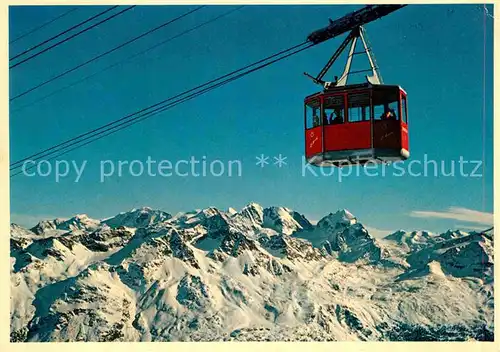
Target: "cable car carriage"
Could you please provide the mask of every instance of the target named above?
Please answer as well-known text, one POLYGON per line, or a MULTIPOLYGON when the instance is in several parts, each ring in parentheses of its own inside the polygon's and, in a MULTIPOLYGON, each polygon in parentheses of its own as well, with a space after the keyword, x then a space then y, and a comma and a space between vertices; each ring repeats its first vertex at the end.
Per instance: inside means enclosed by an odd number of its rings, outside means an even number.
POLYGON ((387 163, 409 159, 407 94, 399 85, 384 85, 374 58, 363 34, 364 28, 358 27, 350 33, 316 78, 304 73, 316 83, 324 87, 323 91, 307 96, 304 101, 305 109, 305 155, 308 163, 318 166, 328 166, 363 165, 367 163, 387 163), (334 82, 326 82, 321 80, 343 51, 348 45, 350 41, 351 45, 344 71, 339 80, 336 76, 334 82), (367 70, 351 71, 351 64, 353 56, 359 54, 366 54, 371 68, 367 70), (366 76, 366 82, 357 84, 346 84, 349 74, 371 71, 373 76, 366 76), (363 42, 364 51, 355 52, 358 37, 363 42))

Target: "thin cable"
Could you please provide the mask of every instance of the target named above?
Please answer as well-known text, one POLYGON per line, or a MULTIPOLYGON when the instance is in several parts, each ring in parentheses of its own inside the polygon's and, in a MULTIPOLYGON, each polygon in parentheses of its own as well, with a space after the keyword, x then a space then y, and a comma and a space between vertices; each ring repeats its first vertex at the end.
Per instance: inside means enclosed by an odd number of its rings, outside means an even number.
POLYGON ((144 50, 134 54, 126 58, 108 66, 99 71, 92 74, 84 77, 68 85, 54 91, 28 104, 26 104, 16 109, 11 110, 11 112, 16 112, 33 105, 46 99, 60 92, 73 87, 91 78, 96 76, 101 73, 118 66, 123 63, 131 60, 152 50, 173 40, 183 36, 189 33, 202 27, 218 20, 246 6, 242 5, 236 8, 226 12, 180 33, 167 39, 153 45, 149 47, 144 50))
POLYGON ((78 8, 74 7, 76 8, 71 8, 71 9, 46 22, 39 26, 21 35, 15 39, 9 42, 9 44, 12 44, 25 37, 39 30, 56 21, 77 10, 78 8))
POLYGON ((212 86, 206 88, 198 92, 191 94, 165 106, 146 113, 140 117, 137 117, 127 122, 131 122, 131 123, 112 132, 113 133, 130 126, 134 124, 142 121, 150 117, 165 111, 185 102, 204 94, 212 90, 227 84, 238 79, 258 70, 298 53, 309 48, 315 44, 312 44, 308 46, 300 49, 264 64, 245 72, 227 79, 212 86))
POLYGON ((149 109, 153 108, 184 95, 230 76, 234 74, 261 63, 306 44, 308 42, 304 42, 287 49, 283 50, 266 58, 260 60, 254 63, 248 65, 205 83, 185 91, 174 96, 163 100, 150 106, 111 122, 100 127, 79 135, 59 144, 54 146, 15 162, 11 166, 22 163, 22 162, 40 155, 46 152, 67 144, 75 140, 100 130, 119 122, 132 117, 137 114, 141 113, 149 109))
MULTIPOLYGON (((194 93, 187 97, 182 98, 175 102, 163 107, 158 108, 153 111, 147 112, 143 115, 138 117, 131 121, 126 121, 120 125, 125 125, 117 129, 109 132, 97 138, 63 151, 63 152, 45 160, 52 160, 58 157, 103 138, 109 135, 117 132, 130 126, 162 112, 192 99, 210 91, 233 81, 249 74, 293 55, 314 46, 314 43, 307 46, 276 59, 266 63, 233 77, 227 79, 227 80, 218 83, 199 92, 194 93)), ((22 173, 35 167, 34 165, 9 176, 13 177, 22 173)), ((116 126, 112 128, 119 127, 116 126)), ((76 143, 82 142, 80 141, 76 143)))
POLYGON ((32 47, 31 47, 9 59, 9 61, 15 60, 17 58, 53 40, 71 31, 72 30, 77 28, 92 20, 101 16, 119 6, 117 5, 116 5, 87 19, 87 20, 81 22, 73 26, 54 36, 32 47))
MULTIPOLYGON (((129 124, 122 127, 112 132, 113 133, 130 126, 136 123, 144 120, 152 116, 162 112, 180 104, 190 100, 203 94, 240 78, 249 74, 295 54, 309 48, 312 45, 305 47, 266 63, 252 69, 229 78, 223 81, 203 89, 203 90, 193 93, 185 97, 180 98, 177 100, 166 105, 167 106, 158 107, 151 111, 145 112, 141 115, 137 116, 132 119, 115 126, 114 126, 108 130, 113 129, 121 126, 127 123, 129 124)), ((100 134, 98 134, 91 136, 94 137, 100 134)))
POLYGON ((9 67, 11 69, 16 67, 54 48, 72 39, 77 36, 86 32, 91 29, 95 28, 95 27, 112 19, 136 7, 136 5, 133 5, 119 12, 114 14, 107 18, 96 23, 91 26, 84 29, 56 43, 51 46, 40 51, 35 54, 24 59, 9 67))
POLYGON ((149 114, 163 111, 178 104, 191 99, 208 91, 216 88, 248 74, 306 49, 311 48, 312 44, 290 53, 289 52, 301 47, 308 42, 304 42, 287 49, 283 50, 266 58, 251 64, 191 89, 164 100, 141 110, 88 132, 80 135, 64 142, 11 164, 11 171, 21 165, 24 161, 31 160, 36 160, 58 152, 72 145, 94 137, 106 131, 102 131, 97 134, 75 142, 67 146, 65 145, 83 137, 111 126, 108 130, 118 127, 149 114), (237 73, 262 63, 285 53, 289 53, 287 55, 253 68, 246 72, 241 73, 235 77, 230 77, 237 73), (205 89, 203 91, 194 93, 186 97, 182 96, 204 87, 208 86, 229 76, 227 80, 220 82, 213 86, 205 89), (178 99, 168 106, 160 106, 164 103, 178 99), (143 113, 143 115, 136 117, 133 116, 143 113), (132 120, 123 122, 122 121, 132 118, 132 120), (54 151, 52 150, 64 146, 64 147, 54 151), (146 111, 153 108, 157 108, 151 111, 146 111), (113 126, 119 122, 123 123, 113 126), (51 153, 45 154, 47 152, 51 153))
POLYGON ((197 11, 206 6, 207 5, 202 5, 195 9, 181 15, 158 26, 115 47, 88 60, 78 65, 55 76, 31 88, 11 99, 11 101, 17 98, 29 93, 54 81, 89 64, 98 60, 101 58, 118 50, 160 29, 165 27, 170 24, 183 18, 196 11, 197 11))
POLYGON ((93 137, 94 136, 88 137, 82 140, 72 143, 71 142, 91 134, 107 128, 117 123, 134 117, 134 115, 140 114, 150 109, 155 108, 163 104, 181 97, 192 92, 228 77, 245 70, 251 67, 266 61, 270 59, 295 49, 307 43, 305 42, 284 50, 239 69, 200 85, 190 89, 145 108, 114 121, 88 132, 75 137, 38 153, 27 157, 11 164, 11 171, 20 166, 21 163, 29 159, 36 160, 54 153, 67 147, 93 137), (69 145, 47 154, 45 153, 68 144, 69 142, 69 145))

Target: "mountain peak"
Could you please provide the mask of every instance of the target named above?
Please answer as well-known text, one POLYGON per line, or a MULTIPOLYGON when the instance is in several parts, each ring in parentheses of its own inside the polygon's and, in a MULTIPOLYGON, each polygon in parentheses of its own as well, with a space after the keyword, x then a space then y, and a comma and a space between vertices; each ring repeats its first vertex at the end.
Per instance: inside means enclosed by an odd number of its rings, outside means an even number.
POLYGON ((280 233, 283 233, 289 235, 297 231, 308 229, 312 227, 311 223, 302 215, 290 209, 285 207, 271 206, 272 207, 265 208, 263 212, 263 221, 262 225, 263 227, 272 229, 280 233))
POLYGON ((324 217, 318 222, 317 227, 331 227, 335 228, 341 225, 347 226, 356 224, 357 220, 355 216, 346 209, 341 209, 334 213, 331 213, 324 217))
POLYGON ((259 204, 255 202, 251 202, 244 206, 241 211, 246 210, 244 209, 254 210, 260 212, 262 212, 264 208, 259 204))
POLYGON ((113 217, 102 220, 101 224, 104 225, 105 224, 112 228, 117 228, 123 226, 127 227, 136 228, 145 227, 150 225, 168 220, 172 217, 170 214, 160 210, 154 210, 149 207, 143 207, 139 208, 135 208, 127 212, 122 212, 113 217))
POLYGON ((351 222, 354 220, 355 223, 356 221, 356 217, 346 209, 340 209, 334 214, 332 215, 342 221, 347 221, 351 222))
POLYGON ((256 225, 260 225, 263 223, 264 219, 264 211, 262 206, 256 203, 252 202, 247 205, 241 209, 240 214, 244 217, 248 218, 252 223, 256 225))
POLYGON ((124 212, 120 214, 126 213, 130 213, 145 212, 151 212, 154 210, 150 207, 146 206, 143 206, 139 208, 134 208, 127 212, 124 212))

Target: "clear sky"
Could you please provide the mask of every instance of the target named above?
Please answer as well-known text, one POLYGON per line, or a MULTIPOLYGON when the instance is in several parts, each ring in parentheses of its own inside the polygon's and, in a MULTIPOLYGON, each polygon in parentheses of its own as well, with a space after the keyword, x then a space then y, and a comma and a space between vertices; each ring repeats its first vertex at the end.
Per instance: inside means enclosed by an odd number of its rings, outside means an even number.
MULTIPOLYGON (((442 231, 448 228, 487 227, 493 211, 493 20, 477 5, 411 5, 365 26, 385 83, 401 85, 408 93, 411 159, 406 162, 406 175, 397 176, 393 167, 387 168, 385 176, 356 175, 346 176, 339 181, 338 169, 330 176, 301 175, 304 145, 303 98, 319 89, 301 73, 317 74, 346 35, 338 37, 270 66, 131 127, 61 157, 71 163, 88 161, 78 182, 74 171, 57 183, 53 174, 47 177, 19 175, 11 178, 11 221, 31 226, 41 218, 65 217, 83 213, 101 219, 136 207, 149 206, 173 213, 211 206, 240 208, 250 202, 291 207, 315 220, 340 208, 348 209, 370 228, 389 231, 401 228, 442 231), (133 177, 126 167, 121 177, 116 174, 100 182, 100 162, 108 159, 117 166, 119 160, 147 162, 148 157, 155 161, 204 160, 221 160, 227 166, 230 160, 241 160, 241 176, 149 176, 133 177), (430 166, 428 176, 409 176, 407 168, 410 160, 424 161, 425 155, 450 169, 455 162, 455 176, 434 175, 430 166), (459 163, 461 157, 466 161, 485 160, 474 177, 461 176, 459 163), (256 156, 267 155, 271 163, 263 168, 256 165, 256 156), (273 165, 274 157, 281 154, 287 158, 284 167, 273 165)), ((213 23, 36 103, 42 97, 182 31, 229 10, 236 6, 208 6, 167 27, 66 76, 11 102, 10 123, 11 163, 27 156, 303 41, 309 33, 328 24, 328 18, 338 18, 361 6, 254 6, 245 7, 213 23)), ((195 7, 193 6, 139 6, 10 71, 10 92, 13 96, 195 7)), ((101 11, 99 7, 82 7, 63 18, 10 45, 10 57, 101 11)), ((68 8, 58 7, 10 7, 10 40, 64 12, 68 8)), ((344 63, 338 63, 330 74, 340 75, 344 63)), ((475 164, 464 165, 463 173, 472 174, 475 164)), ((423 166, 414 165, 413 173, 423 172, 423 166)))

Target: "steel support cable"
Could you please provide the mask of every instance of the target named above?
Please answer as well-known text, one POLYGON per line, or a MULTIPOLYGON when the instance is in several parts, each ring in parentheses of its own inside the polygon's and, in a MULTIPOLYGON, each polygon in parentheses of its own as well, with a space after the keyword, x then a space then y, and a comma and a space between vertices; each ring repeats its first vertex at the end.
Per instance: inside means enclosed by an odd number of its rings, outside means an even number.
POLYGON ((70 9, 46 22, 36 27, 21 35, 9 42, 9 44, 12 44, 23 38, 30 35, 43 28, 53 23, 62 18, 75 11, 79 9, 75 7, 70 9))
POLYGON ((166 22, 131 39, 113 48, 90 59, 80 64, 57 75, 31 88, 11 99, 11 101, 26 94, 44 86, 60 78, 85 66, 100 59, 105 56, 114 52, 152 33, 173 23, 206 6, 207 5, 202 5, 179 16, 166 22))
POLYGON ((118 7, 118 5, 109 8, 75 25, 61 32, 56 35, 37 44, 10 58, 9 61, 15 60, 17 58, 29 52, 34 50, 43 45, 79 27, 93 20, 118 7))
POLYGON ((240 78, 258 70, 268 66, 276 62, 298 53, 309 48, 315 44, 312 44, 308 46, 300 49, 269 62, 261 65, 246 72, 242 73, 199 91, 191 94, 167 105, 145 113, 141 116, 137 117, 132 120, 125 122, 129 124, 120 128, 106 135, 113 133, 130 126, 134 124, 142 121, 150 117, 170 109, 178 105, 195 98, 208 92, 219 87, 229 83, 240 78))
MULTIPOLYGON (((154 111, 144 113, 143 115, 136 118, 135 120, 123 122, 121 127, 113 131, 111 131, 87 142, 76 146, 72 148, 64 150, 60 153, 46 160, 52 160, 67 153, 96 141, 130 126, 162 112, 192 99, 207 92, 217 88, 257 70, 304 50, 315 45, 311 44, 308 46, 303 48, 255 68, 246 72, 230 78, 222 82, 220 82, 199 92, 194 93, 187 97, 182 98, 175 102, 164 107, 158 108, 154 111)), ((23 171, 20 171, 10 176, 12 177, 22 173, 35 167, 34 165, 27 168, 23 171)), ((95 135, 91 137, 98 136, 95 135)), ((110 129, 116 128, 114 127, 110 129)), ((82 142, 80 141, 76 143, 82 142)))
MULTIPOLYGON (((299 48, 308 42, 303 43, 282 51, 267 58, 260 60, 253 64, 244 67, 192 89, 160 102, 133 114, 111 123, 107 124, 106 127, 122 121, 120 124, 107 129, 96 134, 39 157, 44 151, 32 156, 37 156, 36 160, 49 155, 62 151, 62 152, 46 160, 51 160, 56 157, 60 156, 80 147, 84 146, 113 133, 130 126, 147 118, 171 108, 177 105, 190 100, 209 91, 219 87, 242 77, 272 64, 283 59, 314 46, 313 43, 301 48, 299 48), (70 149, 63 150, 67 148, 100 135, 118 127, 122 127, 114 131, 109 132, 106 134, 70 149), (182 96, 205 86, 209 86, 201 91, 195 92, 187 96, 183 97, 182 96), (235 73, 245 70, 260 63, 260 65, 234 76, 235 73), (287 54, 265 63, 263 62, 285 53, 287 54), (178 99, 165 106, 160 105, 177 98, 178 99), (211 86, 210 85, 224 78, 228 78, 211 86), (154 107, 157 107, 151 111, 145 111, 154 107), (124 121, 123 120, 132 117, 132 119, 124 121), (132 115, 143 114, 135 117, 132 115), (290 52, 295 49, 299 49, 292 52, 290 52)), ((33 157, 28 157, 15 163, 19 165, 10 169, 19 168, 24 161, 29 160, 33 157)), ((10 175, 12 177, 23 172, 23 171, 10 175)), ((47 151, 53 150, 56 146, 47 149, 47 151)), ((93 130, 98 131, 106 126, 93 130)), ((78 138, 77 137, 66 142, 70 142, 78 138)), ((67 144, 62 142, 60 145, 67 144)), ((87 135, 92 132, 83 135, 87 135)), ((26 169, 30 169, 35 166, 26 169)))
POLYGON ((12 109, 11 112, 19 111, 27 107, 31 106, 48 98, 60 92, 73 87, 85 81, 119 65, 125 62, 133 59, 173 40, 183 36, 189 33, 202 27, 218 20, 246 6, 242 5, 234 9, 229 10, 202 23, 188 29, 167 39, 153 45, 147 48, 124 59, 114 63, 96 72, 82 78, 68 85, 54 91, 36 100, 22 106, 16 109, 12 109))
MULTIPOLYGON (((295 49, 307 43, 305 42, 284 50, 265 58, 236 70, 198 86, 190 89, 145 108, 102 126, 93 130, 70 139, 66 141, 20 160, 12 164, 11 165, 11 170, 19 167, 21 163, 27 160, 31 160, 36 157, 36 160, 54 153, 54 152, 47 154, 45 153, 60 147, 61 147, 58 151, 64 149, 65 145, 78 143, 82 141, 71 143, 74 141, 88 135, 99 131, 122 121, 134 118, 134 115, 140 114, 147 111, 147 110, 155 108, 170 101, 172 101, 201 88, 211 85, 211 84, 224 79, 249 68, 295 49)), ((89 137, 84 140, 90 139, 89 137)))
MULTIPOLYGON (((24 59, 9 67, 11 69, 16 67, 39 56, 40 55, 62 44, 74 38, 79 35, 84 33, 94 28, 99 25, 104 23, 136 7, 136 5, 132 5, 104 19, 96 23, 91 26, 84 29, 60 41, 24 59)), ((12 100, 27 93, 25 92, 13 98, 12 100)))
POLYGON ((65 145, 83 137, 127 119, 132 118, 134 115, 139 114, 149 109, 154 108, 169 101, 176 99, 191 92, 204 87, 240 72, 254 66, 297 48, 307 43, 308 42, 304 42, 287 49, 286 49, 267 57, 256 62, 245 66, 222 76, 190 89, 166 99, 128 115, 85 133, 79 135, 42 151, 24 158, 11 164, 11 170, 14 165, 19 164, 31 158, 37 157, 46 152, 65 145))

